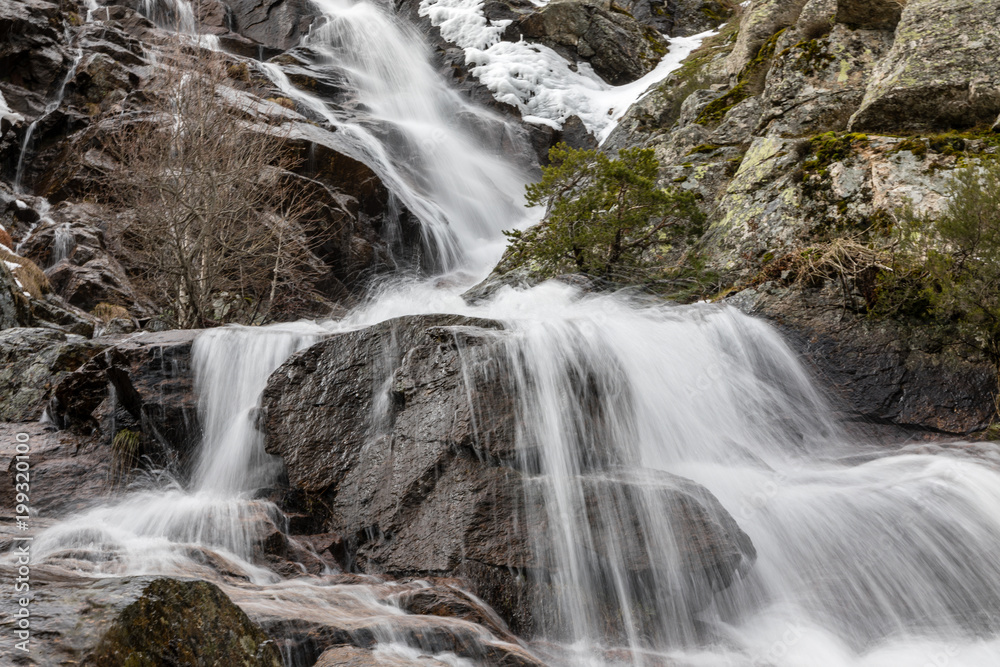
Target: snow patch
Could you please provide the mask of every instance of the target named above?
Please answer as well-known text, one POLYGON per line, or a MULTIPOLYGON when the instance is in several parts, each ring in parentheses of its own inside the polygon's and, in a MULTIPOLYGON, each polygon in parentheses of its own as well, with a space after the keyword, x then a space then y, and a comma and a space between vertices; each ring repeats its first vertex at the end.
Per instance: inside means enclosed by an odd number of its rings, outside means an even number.
POLYGON ((682 61, 707 38, 719 33, 711 31, 692 36, 668 39, 670 50, 654 70, 637 81, 620 86, 612 86, 601 79, 587 63, 580 62, 574 72, 569 62, 549 47, 524 41, 506 42, 499 40, 503 30, 510 24, 509 20, 491 22, 483 15, 483 0, 422 0, 418 13, 431 19, 432 24, 440 29, 444 38, 464 49, 466 62, 472 66, 472 72, 493 94, 498 101, 517 107, 525 121, 559 129, 570 115, 578 115, 589 130, 603 143, 630 106, 643 97, 650 87, 659 82, 679 67, 682 61))
POLYGON ((8 105, 1 91, 0 93, 0 121, 5 120, 12 124, 23 121, 24 117, 18 113, 13 111, 8 105))

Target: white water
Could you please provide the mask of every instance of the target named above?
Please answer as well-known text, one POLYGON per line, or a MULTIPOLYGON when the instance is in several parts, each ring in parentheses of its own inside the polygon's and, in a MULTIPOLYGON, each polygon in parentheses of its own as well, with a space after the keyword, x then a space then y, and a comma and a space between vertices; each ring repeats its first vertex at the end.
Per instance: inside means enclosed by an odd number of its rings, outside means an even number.
POLYGON ((268 63, 264 69, 283 93, 332 126, 342 142, 342 151, 370 166, 397 197, 420 220, 429 254, 427 264, 441 271, 489 266, 499 258, 501 233, 521 220, 525 175, 499 155, 505 144, 513 143, 516 149, 525 150, 504 121, 469 103, 446 85, 428 62, 429 52, 412 28, 400 22, 384 8, 371 3, 346 0, 312 0, 322 15, 303 43, 317 55, 309 71, 343 86, 343 103, 334 105, 292 85, 279 66, 268 63))
MULTIPOLYGON (((257 532, 281 520, 272 504, 253 499, 255 490, 273 483, 275 468, 252 425, 257 398, 270 372, 286 357, 326 333, 351 329, 405 314, 448 312, 501 319, 512 333, 507 356, 521 392, 521 444, 526 456, 538 450, 539 474, 528 490, 544 498, 550 533, 535 536, 553 547, 541 554, 557 572, 558 643, 537 646, 552 664, 826 667, 988 667, 999 664, 1000 560, 1000 473, 971 456, 889 453, 852 441, 841 431, 796 358, 770 327, 725 308, 707 305, 679 308, 612 295, 588 296, 555 282, 520 292, 506 287, 485 303, 470 307, 458 296, 462 288, 451 282, 408 282, 387 288, 340 322, 216 330, 199 338, 193 355, 205 438, 192 479, 157 485, 66 521, 35 537, 35 558, 103 576, 158 572, 213 577, 206 559, 219 558, 264 588, 266 595, 240 599, 241 588, 228 591, 247 608, 264 614, 267 603, 309 614, 382 614, 382 651, 405 653, 393 631, 409 618, 380 606, 374 586, 324 587, 285 580, 250 562, 257 532), (683 590, 675 538, 656 499, 657 470, 687 477, 708 487, 756 545, 757 561, 744 563, 731 587, 697 603, 673 592, 683 590), (583 515, 584 490, 589 483, 627 480, 639 491, 632 496, 637 524, 619 511, 623 498, 614 487, 595 503, 604 525, 592 527, 583 515), (633 580, 618 553, 643 553, 653 564, 649 578, 633 580), (620 631, 609 639, 599 601, 614 607, 620 631), (603 562, 593 559, 595 545, 605 545, 603 562)), ((309 40, 347 75, 374 119, 405 130, 387 142, 385 133, 303 92, 296 100, 322 106, 331 125, 351 136, 358 150, 432 230, 447 265, 487 269, 478 247, 497 243, 500 229, 519 223, 490 207, 510 200, 506 178, 491 182, 482 169, 460 168, 483 155, 473 138, 443 120, 438 85, 411 87, 395 73, 426 55, 411 41, 384 44, 378 35, 400 35, 379 8, 328 4, 329 31, 317 31, 309 40), (444 162, 419 140, 430 126, 443 132, 444 162), (458 194, 441 191, 441 180, 454 182, 458 194), (406 123, 410 107, 419 122, 406 123), (365 48, 363 36, 380 48, 365 48)), ((517 172, 496 159, 491 164, 508 176, 517 172)))

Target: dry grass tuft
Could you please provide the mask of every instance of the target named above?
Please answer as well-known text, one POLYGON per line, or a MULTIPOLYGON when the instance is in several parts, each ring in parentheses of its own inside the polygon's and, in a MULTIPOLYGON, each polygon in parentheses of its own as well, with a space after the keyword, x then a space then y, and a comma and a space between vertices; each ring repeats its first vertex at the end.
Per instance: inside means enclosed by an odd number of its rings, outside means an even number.
POLYGON ((130 314, 127 308, 119 305, 102 302, 95 306, 91 312, 92 315, 105 322, 109 322, 115 319, 130 319, 130 314))
POLYGON ((31 260, 0 249, 0 260, 9 262, 18 265, 11 270, 13 274, 21 284, 24 291, 34 298, 39 299, 43 298, 45 294, 51 292, 51 286, 44 272, 31 260))

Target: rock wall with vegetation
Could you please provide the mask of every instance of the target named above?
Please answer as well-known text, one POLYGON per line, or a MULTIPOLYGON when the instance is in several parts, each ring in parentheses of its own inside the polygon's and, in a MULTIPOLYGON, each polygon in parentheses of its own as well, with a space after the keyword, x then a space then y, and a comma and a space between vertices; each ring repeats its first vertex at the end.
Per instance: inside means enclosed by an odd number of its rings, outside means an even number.
POLYGON ((744 7, 678 69, 631 109, 602 148, 608 152, 639 146, 653 149, 660 163, 660 185, 695 192, 710 222, 698 248, 708 270, 703 275, 702 296, 722 299, 776 322, 798 345, 849 410, 861 420, 955 433, 978 432, 993 423, 994 372, 988 354, 927 313, 904 313, 884 302, 897 297, 884 283, 894 266, 902 218, 922 217, 929 221, 947 215, 954 176, 970 166, 989 164, 1000 155, 1000 79, 995 58, 1000 3, 963 1, 755 0, 744 7))

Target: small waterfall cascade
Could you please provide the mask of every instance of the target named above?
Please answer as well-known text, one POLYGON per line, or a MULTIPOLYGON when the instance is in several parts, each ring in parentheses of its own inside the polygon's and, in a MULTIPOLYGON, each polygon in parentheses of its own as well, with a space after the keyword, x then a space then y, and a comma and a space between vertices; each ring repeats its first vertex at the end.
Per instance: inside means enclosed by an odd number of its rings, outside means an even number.
POLYGON ((53 266, 64 259, 68 257, 76 245, 75 237, 70 223, 62 223, 55 229, 52 246, 52 254, 50 260, 50 266, 53 266))
POLYGON ((377 4, 344 0, 312 0, 323 16, 312 28, 302 46, 314 55, 310 69, 342 88, 342 103, 332 104, 294 86, 278 64, 264 64, 265 71, 283 92, 337 131, 344 152, 369 166, 420 222, 431 269, 443 272, 460 269, 481 271, 496 261, 503 246, 502 230, 521 224, 524 217, 523 188, 527 178, 500 154, 506 144, 508 151, 528 150, 501 119, 469 103, 448 87, 429 63, 429 53, 417 34, 377 4))
POLYGON ((52 99, 46 106, 42 114, 29 124, 22 142, 16 169, 15 177, 13 185, 15 193, 23 193, 23 179, 26 163, 33 146, 34 135, 39 123, 59 108, 64 98, 66 86, 75 75, 83 54, 82 47, 78 47, 72 63, 57 89, 52 99))
POLYGON ((565 664, 614 665, 612 646, 628 646, 626 664, 841 665, 925 665, 943 653, 952 665, 986 666, 1000 659, 1000 563, 992 556, 1000 547, 1000 471, 971 457, 881 451, 846 437, 791 350, 770 327, 728 308, 651 306, 614 296, 574 296, 565 287, 543 286, 530 292, 509 295, 479 309, 477 315, 503 319, 516 334, 509 344, 509 366, 514 369, 521 402, 521 447, 525 467, 538 473, 525 488, 529 507, 544 507, 530 522, 543 564, 556 573, 550 598, 540 602, 555 610, 555 637, 571 651, 565 664), (700 595, 689 582, 669 494, 685 489, 669 476, 678 475, 705 485, 754 543, 724 586, 702 585, 700 595), (710 662, 699 662, 707 647, 710 662))
POLYGON ((41 534, 35 548, 42 557, 61 559, 69 552, 75 560, 87 552, 93 556, 93 562, 84 557, 78 566, 101 574, 188 573, 201 570, 190 555, 206 550, 217 552, 255 580, 274 581, 277 575, 249 563, 257 529, 263 524, 281 522, 277 509, 269 502, 253 499, 253 491, 274 482, 275 464, 263 450, 263 442, 253 423, 258 397, 269 375, 291 354, 311 344, 326 331, 317 325, 302 323, 258 330, 238 327, 224 328, 208 332, 196 339, 193 354, 199 413, 205 436, 191 481, 172 479, 126 494, 119 502, 94 508, 41 534))

